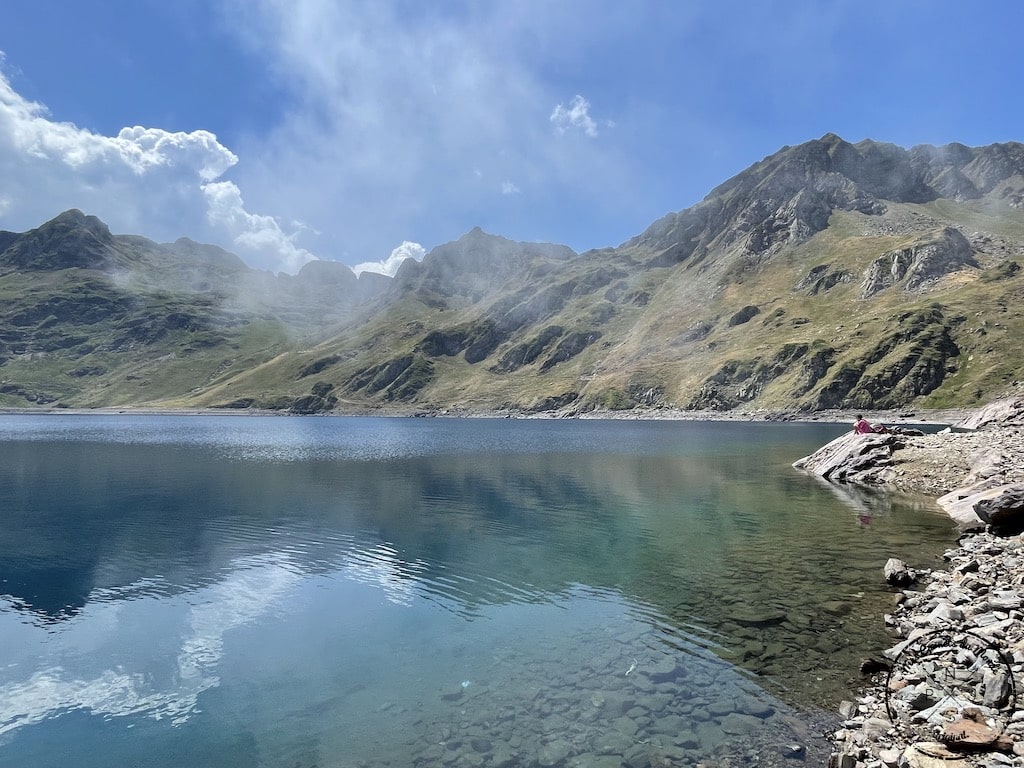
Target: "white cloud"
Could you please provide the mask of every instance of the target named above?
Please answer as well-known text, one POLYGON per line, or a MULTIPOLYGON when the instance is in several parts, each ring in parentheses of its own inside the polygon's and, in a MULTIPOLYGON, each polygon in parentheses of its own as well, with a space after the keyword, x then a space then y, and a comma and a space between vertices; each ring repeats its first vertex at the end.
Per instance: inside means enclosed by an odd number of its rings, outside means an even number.
POLYGON ((210 223, 223 228, 231 237, 237 251, 251 255, 262 254, 265 261, 277 260, 281 270, 294 274, 304 264, 316 258, 312 253, 295 245, 291 237, 284 232, 276 220, 271 216, 252 214, 245 210, 240 190, 232 181, 204 183, 201 188, 209 204, 207 216, 210 223))
MULTIPOLYGON (((472 10, 425 5, 410 13, 406 4, 386 0, 370 4, 337 3, 332 0, 224 0, 232 32, 268 67, 276 84, 289 93, 289 110, 274 129, 236 148, 245 160, 232 174, 247 197, 282 217, 299 217, 331 232, 330 241, 337 250, 320 256, 352 264, 380 259, 399 233, 411 233, 416 241, 432 245, 450 241, 480 222, 517 239, 538 239, 538 216, 512 205, 482 212, 483 202, 502 192, 502 180, 515 179, 514 187, 531 190, 531 204, 548 207, 551 200, 600 194, 623 185, 591 182, 633 172, 611 148, 558 140, 546 119, 559 91, 529 51, 574 23, 575 10, 556 4, 488 4, 472 10)), ((571 130, 599 130, 583 107, 565 109, 571 130)))
POLYGON ((3 148, 37 160, 59 163, 71 169, 81 169, 103 165, 119 165, 140 176, 157 167, 177 167, 187 169, 208 180, 218 177, 237 162, 237 157, 217 142, 216 137, 208 131, 174 132, 138 127, 123 128, 116 137, 106 137, 83 130, 70 123, 51 121, 42 105, 25 99, 15 92, 4 75, 0 72, 0 140, 3 148))
POLYGON ((138 126, 122 128, 116 136, 103 136, 70 123, 51 120, 45 106, 22 97, 0 71, 0 228, 19 232, 34 228, 67 208, 79 208, 104 220, 114 232, 129 232, 169 241, 183 235, 211 241, 232 249, 254 266, 291 273, 316 256, 297 246, 273 217, 247 212, 238 187, 231 181, 218 181, 239 159, 209 131, 174 132, 138 126))
POLYGON ((421 261, 426 252, 422 245, 413 242, 405 241, 391 252, 390 256, 385 261, 359 263, 351 269, 358 275, 363 272, 372 272, 390 276, 394 276, 402 262, 410 258, 416 261, 421 261))
POLYGON ((550 120, 555 126, 556 132, 561 135, 571 128, 581 129, 588 137, 596 137, 598 133, 597 124, 591 117, 589 113, 591 104, 581 95, 576 95, 567 109, 561 102, 557 105, 550 116, 550 120))
MULTIPOLYGON (((0 109, 0 198, 13 201, 0 215, 0 228, 21 230, 36 226, 66 208, 76 207, 101 217, 112 229, 169 241, 183 235, 233 250, 254 267, 291 271, 314 256, 386 271, 392 245, 406 237, 431 247, 480 224, 519 240, 550 237, 552 201, 571 202, 577 212, 601 206, 618 213, 636 166, 606 141, 559 141, 558 132, 578 131, 593 136, 606 124, 589 117, 590 104, 581 97, 549 111, 566 91, 542 57, 557 42, 563 55, 579 57, 594 40, 592 26, 580 38, 565 34, 578 26, 580 4, 524 3, 410 8, 402 2, 338 3, 333 0, 217 0, 230 41, 246 49, 244 58, 263 67, 248 74, 270 84, 282 96, 251 115, 238 113, 230 150, 209 131, 173 133, 154 128, 127 128, 107 137, 50 118, 43 106, 22 100, 3 79, 0 109), (530 206, 486 206, 497 194, 514 195, 528 188, 530 206)), ((631 16, 611 4, 595 21, 611 37, 631 16)))

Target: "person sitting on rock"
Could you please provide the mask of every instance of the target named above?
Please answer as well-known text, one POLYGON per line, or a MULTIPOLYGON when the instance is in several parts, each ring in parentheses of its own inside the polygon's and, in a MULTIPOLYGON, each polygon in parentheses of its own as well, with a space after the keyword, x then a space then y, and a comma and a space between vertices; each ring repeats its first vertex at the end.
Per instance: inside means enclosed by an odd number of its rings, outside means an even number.
POLYGON ((887 434, 891 431, 882 424, 872 427, 870 424, 862 415, 858 414, 855 422, 853 431, 857 434, 862 434, 883 433, 887 434))

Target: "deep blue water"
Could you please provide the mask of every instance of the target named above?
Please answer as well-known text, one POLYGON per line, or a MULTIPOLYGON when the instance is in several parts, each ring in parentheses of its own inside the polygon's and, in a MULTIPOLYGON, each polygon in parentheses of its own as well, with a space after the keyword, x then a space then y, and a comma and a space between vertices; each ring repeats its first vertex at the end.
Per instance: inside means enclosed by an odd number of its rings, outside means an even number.
POLYGON ((659 759, 686 766, 720 755, 773 766, 796 743, 812 756, 825 749, 809 722, 857 685, 857 662, 885 644, 880 614, 889 606, 880 567, 891 554, 930 567, 953 539, 952 525, 927 504, 835 488, 790 468, 789 464, 848 428, 843 425, 628 421, 464 420, 312 417, 0 416, 0 766, 224 766, 643 765, 659 759))

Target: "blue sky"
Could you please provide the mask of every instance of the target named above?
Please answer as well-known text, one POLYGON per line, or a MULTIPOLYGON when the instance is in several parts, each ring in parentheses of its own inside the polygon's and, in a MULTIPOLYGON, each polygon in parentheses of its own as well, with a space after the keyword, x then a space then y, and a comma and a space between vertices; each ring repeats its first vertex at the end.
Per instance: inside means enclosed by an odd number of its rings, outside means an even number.
POLYGON ((1024 65, 1020 53, 1024 4, 1007 0, 964 5, 947 2, 607 2, 603 0, 506 0, 502 2, 425 2, 421 0, 11 0, 0 7, 0 229, 27 230, 72 206, 101 217, 116 233, 135 233, 164 241, 183 236, 229 248, 255 267, 294 273, 308 259, 321 258, 378 269, 458 237, 475 226, 516 240, 562 242, 579 251, 620 244, 666 213, 690 207, 720 183, 776 150, 833 132, 852 142, 867 138, 908 146, 956 141, 973 146, 1024 139, 1024 65))

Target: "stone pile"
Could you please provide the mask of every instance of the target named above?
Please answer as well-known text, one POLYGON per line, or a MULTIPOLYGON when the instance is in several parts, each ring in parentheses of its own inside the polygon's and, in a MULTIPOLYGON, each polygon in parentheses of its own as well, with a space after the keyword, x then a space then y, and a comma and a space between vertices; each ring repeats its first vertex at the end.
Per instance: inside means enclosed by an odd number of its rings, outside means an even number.
POLYGON ((949 570, 920 575, 928 582, 922 588, 905 588, 896 593, 897 607, 884 618, 897 643, 883 652, 871 685, 856 702, 844 702, 840 707, 844 726, 833 734, 836 748, 828 764, 834 768, 932 768, 936 766, 1024 766, 1024 591, 1024 541, 1021 536, 1001 537, 990 533, 968 534, 957 548, 946 553, 949 570))
POLYGON ((908 768, 1024 766, 1024 540, 1019 532, 1024 530, 1024 397, 996 402, 961 424, 962 428, 977 430, 884 441, 868 435, 861 445, 846 436, 797 464, 828 478, 890 486, 940 496, 938 503, 965 531, 958 548, 946 552, 949 570, 918 573, 893 558, 883 568, 886 581, 898 588, 895 609, 884 620, 897 642, 882 653, 883 660, 866 660, 862 667, 872 683, 856 702, 842 703, 843 726, 832 735, 835 749, 829 760, 830 768, 908 768), (872 451, 876 462, 869 468, 862 459, 872 451))

